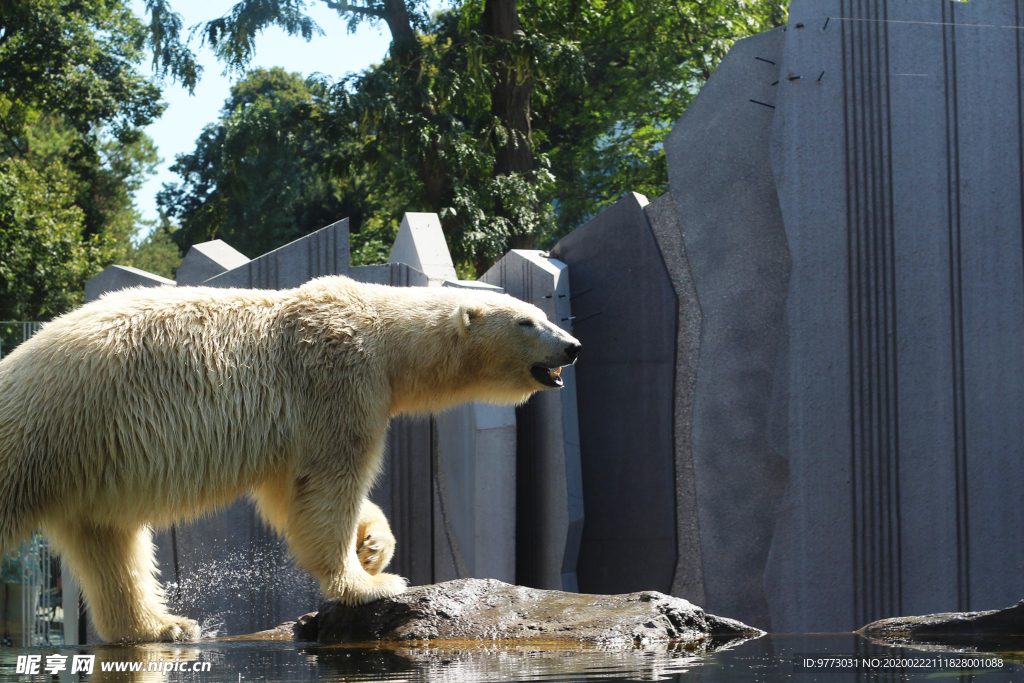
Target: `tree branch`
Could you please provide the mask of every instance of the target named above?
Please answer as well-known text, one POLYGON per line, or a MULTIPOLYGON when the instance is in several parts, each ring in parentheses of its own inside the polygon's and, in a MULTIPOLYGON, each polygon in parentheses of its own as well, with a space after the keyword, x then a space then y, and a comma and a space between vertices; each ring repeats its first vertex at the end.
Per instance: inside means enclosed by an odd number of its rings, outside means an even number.
POLYGON ((324 0, 325 4, 330 8, 340 13, 348 11, 366 16, 370 16, 383 19, 385 15, 384 11, 373 7, 353 5, 346 2, 338 2, 334 0, 324 0))

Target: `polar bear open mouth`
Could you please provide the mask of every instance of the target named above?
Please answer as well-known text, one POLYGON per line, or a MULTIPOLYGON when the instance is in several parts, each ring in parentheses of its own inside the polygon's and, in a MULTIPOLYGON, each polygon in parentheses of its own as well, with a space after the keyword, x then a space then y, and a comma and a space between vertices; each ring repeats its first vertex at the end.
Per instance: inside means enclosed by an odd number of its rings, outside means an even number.
POLYGON ((538 363, 531 366, 531 374, 537 381, 546 386, 551 387, 561 387, 564 383, 560 376, 561 370, 561 366, 551 367, 550 368, 538 363))

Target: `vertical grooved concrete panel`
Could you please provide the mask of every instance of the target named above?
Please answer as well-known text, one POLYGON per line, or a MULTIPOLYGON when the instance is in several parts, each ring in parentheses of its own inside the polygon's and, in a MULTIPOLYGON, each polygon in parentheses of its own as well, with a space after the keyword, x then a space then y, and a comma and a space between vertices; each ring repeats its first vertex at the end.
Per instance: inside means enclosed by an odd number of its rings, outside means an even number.
POLYGON ((1009 0, 965 3, 911 0, 794 0, 781 70, 798 78, 783 78, 773 132, 773 166, 794 266, 787 307, 787 342, 775 399, 774 441, 791 460, 793 476, 775 538, 767 580, 774 628, 782 630, 847 630, 883 616, 1004 607, 1024 595, 1024 511, 1016 485, 1024 475, 1024 255, 1021 194, 1024 186, 1020 3, 1009 0))
POLYGON ((432 465, 433 457, 432 418, 401 416, 390 421, 385 449, 384 466, 380 479, 371 491, 370 498, 382 508, 396 538, 396 551, 388 571, 406 577, 412 585, 431 584, 434 579, 433 572, 432 465))
POLYGON ((203 284, 207 286, 267 289, 286 289, 300 286, 311 279, 324 275, 349 274, 350 266, 349 227, 346 218, 239 266, 207 280, 203 284))

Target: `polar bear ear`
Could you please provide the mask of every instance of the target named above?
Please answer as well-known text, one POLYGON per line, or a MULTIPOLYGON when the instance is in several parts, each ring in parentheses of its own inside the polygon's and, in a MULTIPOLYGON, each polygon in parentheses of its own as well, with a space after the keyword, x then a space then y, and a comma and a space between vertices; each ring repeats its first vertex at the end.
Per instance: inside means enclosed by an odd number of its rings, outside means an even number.
POLYGON ((456 326, 459 332, 460 336, 465 336, 468 332, 473 322, 483 314, 482 308, 478 305, 466 304, 462 304, 457 309, 454 315, 456 326))

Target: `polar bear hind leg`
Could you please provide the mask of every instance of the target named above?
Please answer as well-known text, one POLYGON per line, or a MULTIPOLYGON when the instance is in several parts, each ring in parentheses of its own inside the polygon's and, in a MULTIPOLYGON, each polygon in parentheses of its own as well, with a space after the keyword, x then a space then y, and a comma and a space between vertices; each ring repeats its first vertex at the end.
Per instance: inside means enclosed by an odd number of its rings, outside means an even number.
POLYGON ((151 530, 145 526, 130 528, 97 525, 86 522, 51 522, 46 525, 46 534, 76 576, 98 632, 107 641, 174 641, 199 639, 200 628, 197 621, 169 614, 166 608, 163 589, 157 579, 151 530))

